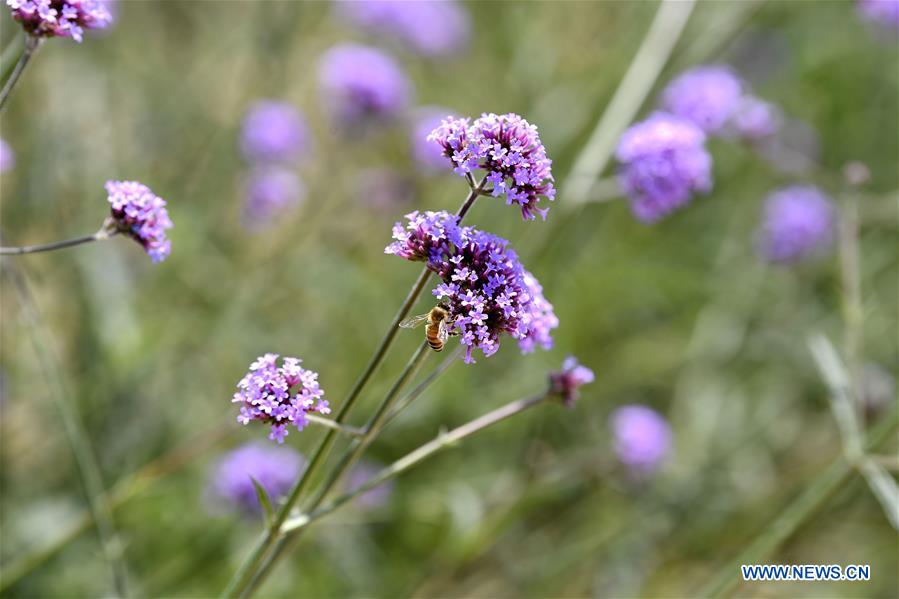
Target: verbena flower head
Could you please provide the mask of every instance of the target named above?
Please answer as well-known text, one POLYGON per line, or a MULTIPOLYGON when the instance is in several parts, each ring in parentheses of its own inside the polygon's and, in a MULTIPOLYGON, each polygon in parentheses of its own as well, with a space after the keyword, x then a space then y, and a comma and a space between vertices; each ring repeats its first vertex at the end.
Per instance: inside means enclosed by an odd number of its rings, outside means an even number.
POLYGON ((449 110, 438 107, 424 107, 416 110, 410 139, 413 159, 421 169, 432 172, 443 170, 447 167, 447 159, 441 146, 428 139, 431 132, 440 127, 449 110))
POLYGON ((833 242, 834 216, 834 209, 830 200, 819 190, 812 186, 797 185, 782 188, 770 194, 766 202, 762 224, 758 236, 759 248, 765 258, 772 262, 779 263, 795 262, 827 248, 833 242))
POLYGON ((293 163, 310 150, 310 136, 307 124, 298 110, 292 105, 286 102, 270 100, 261 100, 251 106, 244 117, 241 136, 241 148, 245 158, 250 162, 270 162, 293 163))
POLYGON ((769 138, 777 133, 783 120, 781 112, 775 105, 753 96, 744 96, 733 114, 732 121, 734 127, 740 136, 752 142, 758 141, 769 138))
POLYGON ((721 66, 700 66, 687 71, 676 78, 667 86, 662 95, 662 104, 666 111, 692 122, 707 133, 716 133, 723 128, 739 105, 743 90, 743 86, 740 80, 729 68, 721 66))
POLYGON ((551 304, 547 302, 536 279, 525 270, 506 240, 474 228, 459 226, 457 216, 444 212, 408 213, 406 227, 399 223, 394 226, 394 241, 384 251, 412 261, 422 261, 443 280, 433 291, 433 295, 448 306, 452 322, 450 330, 460 335, 460 342, 467 347, 465 361, 471 364, 473 349, 480 349, 486 357, 499 350, 501 334, 507 334, 518 340, 521 350, 528 353, 538 345, 548 350, 552 345, 551 330, 559 325, 551 304))
POLYGON ((5 140, 0 139, 0 173, 10 170, 15 166, 15 153, 5 140))
POLYGON ((334 47, 322 57, 319 67, 319 78, 326 106, 339 126, 349 129, 369 121, 385 121, 394 119, 405 110, 409 103, 411 94, 411 86, 405 74, 393 58, 377 49, 359 45, 346 44, 334 47))
POLYGON ((426 138, 439 146, 457 174, 465 177, 479 169, 484 171, 483 175, 494 197, 505 195, 507 204, 520 206, 524 219, 533 220, 538 213, 544 220, 548 209, 537 207, 542 196, 551 202, 556 197, 551 168, 552 161, 548 158, 536 127, 514 113, 501 115, 486 113, 473 122, 466 118, 448 117, 426 138))
POLYGON ((455 54, 464 49, 469 39, 471 26, 468 12, 461 4, 452 0, 407 2, 386 0, 337 1, 336 6, 339 15, 357 27, 397 39, 412 50, 428 57, 445 57, 455 54))
POLYGON ((689 121, 666 113, 657 113, 634 125, 622 135, 615 154, 620 164, 618 179, 623 192, 630 198, 632 211, 639 220, 649 223, 656 221, 688 203, 695 193, 706 193, 712 188, 711 157, 705 147, 705 133, 689 121))
POLYGON ((859 0, 857 4, 858 10, 862 17, 866 20, 877 25, 899 30, 899 0, 859 0))
POLYGON ((305 188, 298 175, 290 169, 274 166, 255 168, 251 173, 247 188, 246 201, 244 207, 244 220, 249 229, 256 229, 268 225, 280 214, 296 205, 305 196, 305 188))
POLYGON ((246 513, 259 514, 261 509, 253 480, 259 483, 273 503, 284 497, 298 478, 305 465, 303 456, 289 447, 275 447, 254 442, 245 444, 229 452, 218 461, 213 468, 210 486, 215 495, 246 513))
POLYGON ((308 423, 307 413, 315 412, 325 415, 331 413, 328 402, 322 399, 324 392, 318 384, 318 373, 300 367, 301 360, 286 356, 278 367, 278 354, 269 353, 259 358, 250 365, 249 371, 237 384, 238 391, 234 394, 232 402, 241 404, 238 422, 245 425, 254 419, 271 425, 270 439, 282 444, 288 433, 287 426, 292 425, 300 432, 308 423))
POLYGON ((560 397, 565 406, 569 407, 573 406, 579 395, 579 388, 594 381, 594 374, 592 370, 578 363, 577 359, 573 356, 568 356, 564 362, 561 370, 550 373, 550 393, 560 397))
POLYGON ((13 19, 19 22, 27 33, 35 38, 69 37, 78 42, 82 42, 84 29, 101 29, 107 27, 113 20, 105 4, 95 0, 7 0, 13 19))
POLYGON ((661 462, 669 453, 671 442, 671 431, 667 421, 658 413, 649 407, 637 404, 624 406, 615 410, 611 415, 610 422, 614 440, 614 448, 619 460, 637 474, 647 474, 657 469, 661 462))
MULTIPOLYGON (((354 501, 359 506, 365 509, 372 510, 379 509, 387 504, 393 492, 393 480, 388 480, 358 496, 354 501)), ((354 492, 370 479, 381 471, 381 467, 373 462, 361 462, 351 470, 346 483, 346 492, 354 492)))
POLYGON ((139 243, 154 262, 163 261, 171 252, 171 244, 166 235, 166 230, 173 226, 167 212, 165 200, 155 195, 147 186, 135 181, 107 181, 105 188, 108 194, 108 200, 111 205, 111 221, 116 231, 127 235, 139 243))

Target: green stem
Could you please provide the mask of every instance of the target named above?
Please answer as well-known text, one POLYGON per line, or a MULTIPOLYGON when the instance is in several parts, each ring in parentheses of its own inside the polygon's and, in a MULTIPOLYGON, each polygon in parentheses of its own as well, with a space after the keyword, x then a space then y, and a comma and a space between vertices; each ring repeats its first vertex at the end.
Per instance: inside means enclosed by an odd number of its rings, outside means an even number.
POLYGON ((116 592, 121 597, 127 596, 126 569, 122 555, 123 551, 114 526, 109 499, 104 488, 100 469, 83 427, 74 408, 69 402, 70 396, 44 330, 33 298, 22 275, 8 264, 6 271, 16 289, 31 335, 39 361, 47 366, 50 384, 56 388, 51 391, 51 396, 61 416, 65 432, 73 452, 89 507, 98 531, 105 559, 110 567, 116 592))
MULTIPOLYGON (((740 566, 744 564, 756 564, 766 562, 777 549, 792 536, 807 519, 819 509, 834 492, 843 487, 854 470, 854 466, 842 455, 818 477, 816 481, 791 503, 753 543, 735 559, 719 570, 709 583, 694 596, 716 598, 728 596, 741 581, 740 566)), ((899 413, 894 405, 893 410, 872 430, 867 439, 866 449, 875 449, 891 437, 896 430, 899 423, 899 413)))
POLYGON ((350 501, 408 470, 437 453, 454 446, 464 439, 476 433, 544 402, 547 397, 546 392, 539 395, 511 402, 457 428, 442 434, 386 467, 376 475, 354 490, 339 497, 324 506, 290 520, 281 528, 284 533, 295 533, 313 522, 333 512, 350 501))
MULTIPOLYGON (((262 535, 250 553, 229 582, 222 594, 223 598, 238 596, 250 581, 251 573, 257 570, 263 559, 273 546, 278 536, 278 530, 311 481, 318 470, 324 463, 336 437, 335 431, 328 431, 316 450, 302 476, 292 489, 286 501, 279 510, 266 533, 262 535)), ((333 420, 339 424, 345 420, 366 385, 385 357, 399 329, 398 325, 408 314, 430 277, 430 272, 425 266, 416 280, 362 374, 353 387, 333 420)), ((483 180, 479 183, 470 185, 471 189, 457 214, 461 222, 481 192, 484 184, 483 180)))
MULTIPOLYGON (((418 348, 365 427, 363 436, 347 449, 309 504, 305 511, 310 511, 319 506, 330 491, 336 486, 343 476, 358 460, 381 430, 385 421, 401 390, 414 375, 430 352, 428 343, 424 341, 418 348)), ((298 535, 293 538, 281 538, 276 546, 264 560, 246 587, 241 593, 239 597, 250 597, 264 581, 281 556, 287 552, 298 535)), ((283 536, 279 529, 278 536, 283 536)))
POLYGON ((55 242, 44 244, 27 246, 7 247, 0 247, 0 255, 16 255, 43 252, 66 248, 96 241, 107 239, 109 235, 102 231, 91 235, 55 242))
POLYGON ((364 430, 351 426, 340 424, 332 420, 311 414, 307 414, 306 417, 310 422, 342 434, 352 437, 360 437, 366 434, 364 430))
POLYGON ((34 37, 26 34, 26 38, 23 50, 11 73, 0 90, 0 112, 4 108, 16 84, 33 56, 39 48, 42 42, 42 38, 34 37))
POLYGON ((668 60, 695 6, 695 0, 663 0, 647 33, 618 88, 573 166, 562 187, 562 196, 566 201, 565 205, 574 208, 587 200, 594 183, 604 169, 623 130, 632 122, 652 88, 658 76, 668 60))

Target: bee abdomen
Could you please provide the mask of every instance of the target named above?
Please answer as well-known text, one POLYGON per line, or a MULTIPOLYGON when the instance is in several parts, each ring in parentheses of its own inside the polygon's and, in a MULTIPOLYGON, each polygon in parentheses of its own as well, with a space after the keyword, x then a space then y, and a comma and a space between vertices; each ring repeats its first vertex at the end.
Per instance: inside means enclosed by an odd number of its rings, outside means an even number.
POLYGON ((444 342, 438 337, 438 333, 439 329, 435 326, 428 326, 426 333, 426 338, 429 345, 434 351, 439 352, 443 350, 444 346, 444 342))

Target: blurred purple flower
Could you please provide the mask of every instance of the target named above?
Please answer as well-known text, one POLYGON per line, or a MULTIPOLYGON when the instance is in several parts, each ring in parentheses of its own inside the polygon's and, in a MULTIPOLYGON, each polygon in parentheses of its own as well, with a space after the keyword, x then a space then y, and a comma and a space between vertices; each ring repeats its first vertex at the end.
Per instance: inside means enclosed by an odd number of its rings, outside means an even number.
POLYGON ((251 420, 258 420, 272 425, 269 439, 282 443, 288 434, 287 425, 291 424, 301 431, 308 423, 307 413, 316 412, 325 415, 330 413, 328 402, 322 399, 324 392, 320 387, 318 381, 318 373, 300 367, 301 360, 291 357, 285 357, 280 368, 277 364, 278 354, 269 353, 259 358, 251 364, 249 371, 237 384, 238 391, 234 394, 232 402, 241 404, 237 421, 246 426, 251 420))
POLYGON ((669 454, 671 442, 671 431, 668 423, 660 414, 646 406, 633 404, 618 408, 611 414, 610 423, 614 440, 614 448, 619 460, 636 474, 641 475, 649 474, 657 469, 661 462, 669 454))
POLYGON ((82 42, 84 29, 103 29, 111 23, 112 18, 105 4, 94 0, 7 0, 13 19, 19 22, 27 33, 36 38, 69 37, 78 42, 82 42))
POLYGON ((11 170, 15 165, 15 153, 5 140, 0 137, 0 173, 11 170))
POLYGON ((899 30, 899 0, 858 0, 857 8, 862 18, 869 22, 879 25, 899 30))
POLYGON ((443 171, 447 165, 447 160, 442 147, 428 139, 431 132, 440 127, 444 119, 450 111, 443 108, 430 106, 417 109, 411 136, 412 155, 416 162, 423 170, 432 171, 443 171))
POLYGON ((537 344, 548 350, 552 344, 550 331, 559 325, 551 304, 545 300, 538 282, 523 267, 506 240, 471 227, 460 227, 457 216, 444 212, 430 212, 420 213, 416 211, 406 215, 408 222, 405 227, 399 222, 393 228, 394 241, 385 249, 385 253, 397 255, 411 261, 426 261, 429 268, 443 280, 432 293, 448 306, 452 321, 451 330, 460 335, 460 342, 467 347, 465 362, 473 363, 472 352, 476 347, 489 357, 499 349, 501 334, 508 334, 517 339, 523 352, 532 351, 537 344))
POLYGON ((252 163, 257 162, 269 163, 273 162, 292 163, 309 152, 311 143, 308 127, 300 112, 290 103, 272 100, 261 100, 251 105, 244 118, 241 135, 241 149, 246 160, 252 163))
POLYGON ((251 229, 258 229, 269 225, 278 215, 297 204, 305 195, 305 188, 298 175, 291 170, 276 166, 258 167, 252 170, 247 187, 246 201, 244 205, 244 221, 246 226, 251 229))
MULTIPOLYGON (((362 508, 369 510, 379 509, 387 504, 392 494, 394 484, 392 480, 388 480, 355 498, 355 503, 362 508)), ((346 492, 352 493, 381 471, 381 466, 371 462, 361 462, 350 471, 346 485, 346 492)))
POLYGON ((356 182, 356 193, 361 203, 373 209, 386 212, 391 210, 398 206, 405 206, 411 204, 413 199, 413 189, 412 182, 406 177, 390 169, 384 168, 377 168, 363 171, 356 182))
POLYGON ((424 0, 402 1, 380 0, 337 1, 336 8, 339 15, 352 24, 362 29, 398 39, 412 50, 429 57, 446 57, 460 52, 468 43, 471 27, 469 14, 463 5, 452 0, 424 0))
POLYGON ((370 121, 387 121, 395 119, 410 103, 411 87, 406 75, 393 58, 377 49, 359 45, 346 44, 331 48, 322 58, 319 65, 319 80, 326 106, 339 126, 349 129, 370 121))
POLYGON ((741 100, 733 115, 732 122, 738 134, 748 141, 753 142, 769 138, 777 133, 782 123, 782 115, 777 106, 753 96, 744 96, 741 100))
POLYGON ((632 211, 638 220, 649 223, 654 222, 671 213, 689 202, 694 192, 707 193, 712 188, 711 157, 705 148, 705 133, 689 121, 672 115, 656 112, 645 120, 634 125, 621 136, 616 152, 616 157, 621 164, 618 175, 619 184, 625 194, 630 198, 632 211))
POLYGON ((273 504, 286 495, 305 467, 305 460, 301 454, 289 447, 274 447, 255 442, 242 445, 226 454, 213 466, 210 487, 215 495, 246 513, 257 514, 261 513, 261 508, 253 482, 254 478, 266 492, 273 504))
POLYGON ((173 226, 167 212, 165 200, 155 195, 147 186, 135 181, 107 181, 105 188, 108 194, 108 200, 111 205, 111 215, 110 224, 118 232, 125 234, 140 243, 153 262, 161 262, 170 254, 171 244, 166 235, 166 230, 173 226))
POLYGON ((832 203, 821 191, 814 187, 797 185, 782 188, 770 194, 767 200, 762 224, 758 236, 759 249, 767 260, 777 263, 792 263, 827 248, 833 242, 834 210, 832 203))
POLYGON ((501 115, 485 113, 471 124, 470 119, 448 117, 426 138, 438 145, 456 173, 462 176, 469 176, 475 169, 481 169, 494 198, 506 194, 506 204, 520 205, 523 218, 533 221, 538 213, 544 220, 549 208, 537 208, 541 196, 552 202, 556 196, 551 168, 552 162, 547 156, 536 127, 514 113, 501 115))
POLYGON ((729 120, 738 106, 743 92, 743 86, 740 80, 729 68, 721 66, 700 66, 687 71, 675 78, 665 89, 662 94, 662 105, 666 111, 690 121, 707 133, 711 134, 719 132, 729 120))
POLYGON ((572 407, 579 396, 579 388, 594 381, 594 374, 592 370, 584 366, 579 364, 574 356, 570 356, 565 359, 561 370, 550 373, 550 393, 554 394, 559 396, 566 407, 572 407))

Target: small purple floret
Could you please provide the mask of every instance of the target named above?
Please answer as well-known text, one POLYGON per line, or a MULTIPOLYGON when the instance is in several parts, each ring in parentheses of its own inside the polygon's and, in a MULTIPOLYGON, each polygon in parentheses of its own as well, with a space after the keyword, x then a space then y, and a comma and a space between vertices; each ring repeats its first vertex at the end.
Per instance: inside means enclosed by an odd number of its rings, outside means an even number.
POLYGON ((238 390, 233 397, 232 402, 241 404, 238 422, 245 425, 254 419, 271 425, 270 439, 282 444, 288 433, 287 426, 292 425, 300 432, 308 423, 307 414, 315 412, 325 415, 330 413, 328 402, 322 399, 324 392, 320 387, 318 381, 318 373, 300 367, 301 360, 291 357, 284 357, 281 367, 277 365, 278 355, 269 353, 259 358, 251 364, 249 371, 240 381, 237 386, 238 390))
POLYGON ((670 214, 690 201, 694 193, 707 193, 712 188, 711 157, 705 147, 705 133, 689 121, 666 113, 656 113, 634 125, 623 134, 617 147, 616 156, 621 165, 619 169, 618 178, 621 189, 630 198, 632 210, 637 219, 650 224, 670 214))
POLYGON ((644 475, 655 471, 669 452, 671 443, 671 432, 668 422, 656 411, 646 406, 636 404, 624 406, 615 410, 611 415, 610 422, 614 439, 614 449, 620 461, 632 470, 635 474, 644 475))
POLYGON ((774 105, 756 97, 748 95, 742 98, 732 117, 732 123, 738 135, 751 142, 755 142, 770 138, 779 131, 783 118, 779 109, 774 105))
POLYGON ((792 263, 824 250, 830 246, 833 240, 834 220, 835 216, 832 202, 816 187, 798 185, 782 188, 770 194, 767 200, 762 224, 758 236, 759 249, 766 259, 775 263, 792 263))
POLYGON ((470 119, 448 117, 426 138, 439 146, 455 172, 462 176, 469 176, 477 169, 483 170, 486 182, 485 189, 491 190, 494 197, 505 195, 507 204, 520 205, 523 218, 533 221, 538 213, 544 220, 549 209, 537 207, 541 197, 553 202, 555 193, 551 168, 552 162, 547 156, 536 127, 515 113, 501 115, 486 113, 472 123, 470 119))
POLYGON ((435 297, 448 305, 453 322, 451 330, 459 334, 461 343, 467 347, 465 362, 473 362, 472 351, 479 348, 485 356, 493 355, 499 348, 501 334, 508 334, 518 340, 522 352, 528 352, 539 346, 548 350, 552 345, 551 331, 559 324, 550 303, 542 296, 542 289, 534 277, 524 269, 508 241, 477 229, 459 225, 457 216, 444 212, 416 212, 408 214, 406 227, 397 222, 393 230, 394 241, 385 249, 385 253, 396 255, 411 261, 422 261, 443 280, 432 292, 435 297))
POLYGON ((416 110, 415 120, 413 126, 410 139, 413 158, 422 169, 431 172, 446 170, 447 162, 443 147, 429 140, 430 133, 440 127, 450 110, 438 107, 425 107, 416 110))
POLYGON ((15 153, 6 141, 0 138, 0 173, 11 170, 15 165, 15 153))
POLYGON ((140 243, 153 262, 161 262, 170 254, 171 244, 165 234, 173 225, 167 213, 165 200, 155 195, 147 186, 135 181, 108 181, 105 185, 111 207, 112 221, 117 232, 125 234, 140 243))
POLYGON ((572 407, 576 401, 579 395, 579 388, 594 381, 594 374, 592 370, 578 363, 577 359, 573 356, 569 356, 564 362, 561 370, 550 373, 550 393, 559 396, 566 407, 572 407))
POLYGON ((676 78, 667 86, 662 95, 662 104, 665 111, 690 121, 707 133, 712 134, 719 132, 728 122, 739 105, 743 90, 743 86, 740 80, 729 68, 721 66, 700 66, 685 72, 676 78))
POLYGON ((248 514, 260 514, 261 510, 256 490, 252 481, 257 481, 274 504, 286 495, 305 467, 305 460, 301 454, 288 447, 276 447, 253 442, 241 446, 227 453, 213 468, 210 486, 215 495, 248 514))
POLYGON ((393 58, 377 49, 359 45, 346 44, 334 47, 324 54, 319 65, 319 79, 326 108, 332 115, 337 125, 347 130, 370 121, 390 121, 396 119, 409 105, 411 94, 411 85, 406 75, 393 58))
POLYGON ((35 38, 68 37, 80 43, 83 39, 84 29, 102 29, 111 24, 112 18, 105 3, 94 0, 7 0, 13 19, 19 22, 27 33, 35 38))

